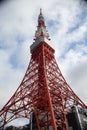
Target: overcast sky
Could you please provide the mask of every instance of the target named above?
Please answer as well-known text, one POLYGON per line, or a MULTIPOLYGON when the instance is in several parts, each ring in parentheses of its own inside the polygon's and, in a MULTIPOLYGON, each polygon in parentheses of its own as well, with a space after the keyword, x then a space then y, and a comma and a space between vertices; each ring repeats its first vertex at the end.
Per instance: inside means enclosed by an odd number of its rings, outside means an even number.
POLYGON ((55 53, 55 57, 63 75, 70 86, 79 97, 82 100, 86 103, 87 103, 87 2, 84 0, 31 0, 2 0, 4 1, 0 1, 0 110, 13 94, 21 82, 27 68, 30 58, 30 46, 33 42, 34 37, 37 24, 37 20, 39 13, 40 8, 42 8, 47 28, 48 31, 53 45, 56 52, 55 53))

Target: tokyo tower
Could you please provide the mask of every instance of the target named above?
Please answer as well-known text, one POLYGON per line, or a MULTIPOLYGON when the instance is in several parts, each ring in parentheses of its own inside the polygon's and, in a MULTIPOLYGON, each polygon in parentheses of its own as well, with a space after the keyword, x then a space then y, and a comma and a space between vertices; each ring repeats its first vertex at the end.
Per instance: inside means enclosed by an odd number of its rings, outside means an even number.
POLYGON ((76 105, 80 107, 81 108, 86 108, 86 106, 79 98, 70 87, 67 83, 62 74, 58 66, 54 55, 55 51, 51 46, 49 35, 46 29, 44 17, 41 9, 40 8, 40 13, 38 17, 38 24, 37 29, 35 34, 35 38, 33 43, 30 47, 31 57, 27 70, 23 79, 20 85, 16 91, 10 99, 0 111, 0 127, 2 128, 7 124, 13 120, 17 119, 18 118, 25 118, 30 119, 30 116, 32 112, 35 114, 35 117, 37 125, 37 130, 68 130, 67 120, 66 115, 72 110, 72 106, 76 105))

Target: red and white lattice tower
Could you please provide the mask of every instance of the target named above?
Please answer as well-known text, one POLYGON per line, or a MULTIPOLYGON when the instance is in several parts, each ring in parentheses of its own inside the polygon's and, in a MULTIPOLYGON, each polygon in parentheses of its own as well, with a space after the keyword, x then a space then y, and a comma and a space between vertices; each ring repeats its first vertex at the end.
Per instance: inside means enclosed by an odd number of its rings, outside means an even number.
POLYGON ((58 129, 64 130, 68 130, 67 126, 66 115, 67 113, 71 111, 71 107, 76 104, 82 108, 83 108, 87 107, 85 105, 73 91, 67 83, 62 74, 56 62, 54 55, 55 50, 51 47, 49 35, 46 29, 44 18, 41 9, 40 12, 38 19, 38 23, 37 30, 35 34, 35 36, 34 43, 30 46, 31 58, 31 59, 24 77, 20 85, 14 94, 3 108, 1 109, 0 114, 0 118, 1 124, 0 122, 1 127, 2 127, 13 120, 19 118, 30 118, 30 113, 34 111, 35 114, 38 130, 48 130, 49 126, 52 130, 60 130, 58 129))

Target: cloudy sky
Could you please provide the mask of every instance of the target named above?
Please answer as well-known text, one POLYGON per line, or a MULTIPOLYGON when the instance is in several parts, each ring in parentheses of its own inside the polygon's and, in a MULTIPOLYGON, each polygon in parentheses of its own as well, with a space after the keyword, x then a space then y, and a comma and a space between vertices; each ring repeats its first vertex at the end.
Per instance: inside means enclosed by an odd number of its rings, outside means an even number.
POLYGON ((87 4, 86 0, 44 0, 46 1, 40 0, 1 0, 0 3, 0 110, 13 94, 21 82, 27 68, 30 58, 30 46, 33 42, 34 37, 37 24, 37 20, 39 13, 40 8, 42 8, 47 28, 48 31, 53 45, 56 52, 55 51, 55 56, 58 64, 66 80, 70 86, 79 97, 86 103, 87 103, 87 4))

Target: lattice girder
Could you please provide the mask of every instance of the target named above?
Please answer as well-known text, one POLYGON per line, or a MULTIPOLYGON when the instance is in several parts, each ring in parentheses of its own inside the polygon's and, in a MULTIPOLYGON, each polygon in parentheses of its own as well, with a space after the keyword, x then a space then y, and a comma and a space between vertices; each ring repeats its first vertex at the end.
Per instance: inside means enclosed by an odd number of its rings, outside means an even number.
POLYGON ((54 50, 45 40, 49 41, 49 37, 47 33, 45 24, 42 12, 40 12, 38 23, 38 25, 35 37, 35 41, 31 47, 31 59, 24 77, 20 85, 14 94, 7 103, 0 111, 0 127, 3 127, 10 122, 15 119, 20 118, 30 118, 30 113, 34 112, 36 119, 38 130, 48 130, 49 128, 52 130, 60 130, 58 129, 64 130, 68 130, 66 115, 66 114, 70 112, 73 105, 77 105, 82 108, 86 108, 86 106, 73 91, 67 83, 62 74, 56 62, 54 55, 54 50))

